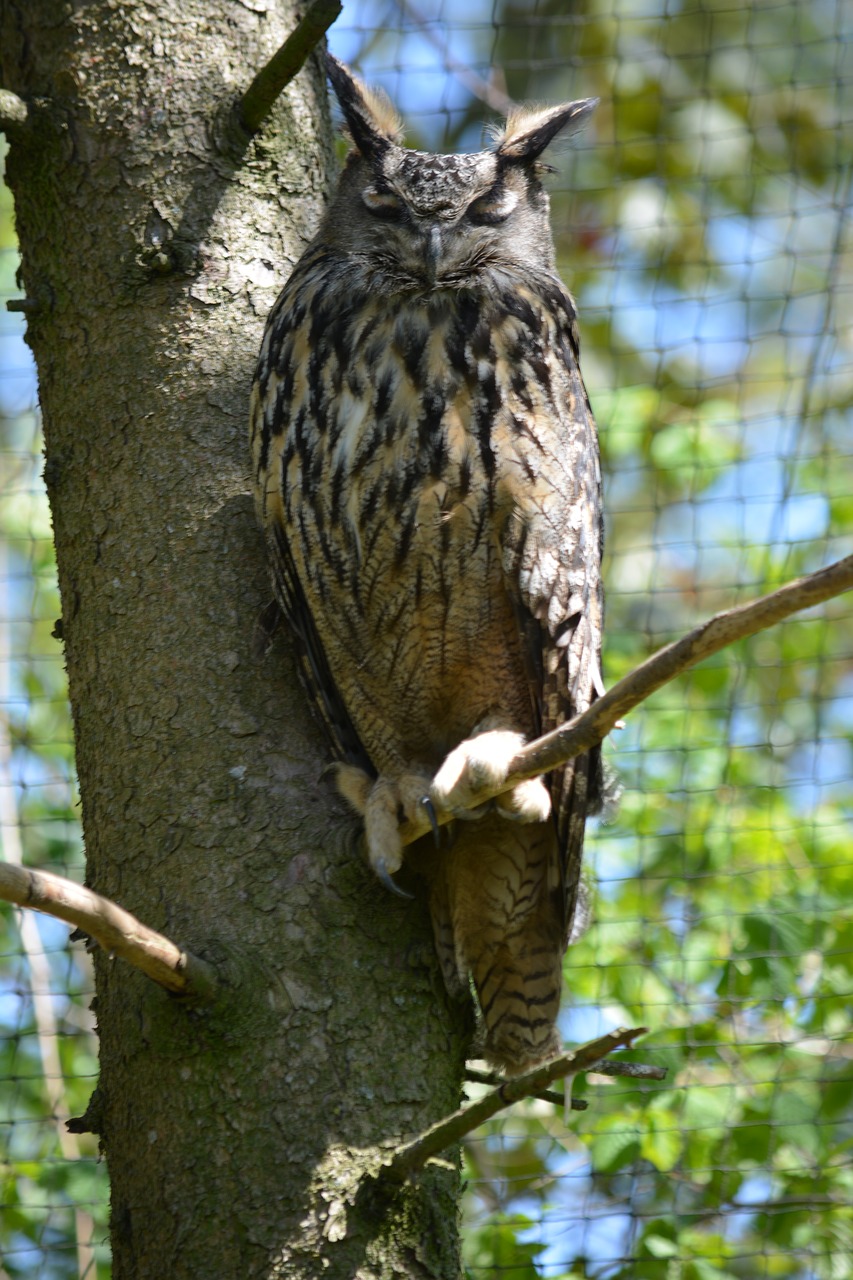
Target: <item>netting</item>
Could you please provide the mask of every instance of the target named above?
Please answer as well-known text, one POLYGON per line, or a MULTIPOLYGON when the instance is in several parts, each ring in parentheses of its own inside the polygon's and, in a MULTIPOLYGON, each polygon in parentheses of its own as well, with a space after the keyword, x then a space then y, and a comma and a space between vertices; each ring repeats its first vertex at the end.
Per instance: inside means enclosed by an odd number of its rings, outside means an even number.
MULTIPOLYGON (((711 612, 755 595, 853 550, 853 261, 849 234, 853 173, 853 6, 848 2, 668 0, 554 0, 392 3, 358 0, 331 31, 331 50, 388 91, 407 119, 410 143, 424 149, 475 150, 505 97, 552 102, 597 95, 602 102, 588 130, 556 160, 550 186, 560 268, 579 302, 584 374, 602 432, 607 518, 607 684, 711 612)), ((624 788, 618 810, 592 831, 587 858, 597 887, 594 925, 567 956, 562 1036, 571 1043, 627 1023, 651 1028, 638 1056, 670 1068, 665 1083, 594 1079, 576 1089, 589 1108, 570 1117, 535 1100, 496 1120, 466 1144, 465 1264, 471 1277, 832 1278, 853 1275, 851 996, 853 605, 845 596, 723 653, 651 698, 613 738, 609 753, 624 788)), ((68 1148, 62 1118, 85 1109, 94 1074, 86 960, 49 921, 25 928, 8 912, 0 946, 0 1066, 6 1215, 0 1245, 9 1276, 93 1276, 106 1277, 103 1171, 92 1147, 68 1148)), ((0 801, 5 856, 81 876, 72 755, 60 647, 50 635, 58 610, 40 465, 33 376, 15 313, 2 318, 0 565, 4 589, 0 639, 0 801)), ((2 292, 16 295, 8 202, 3 208, 2 292)))
MULTIPOLYGON (((36 913, 12 913, 5 905, 0 922, 0 1168, 2 1172, 2 1226, 0 1230, 0 1276, 19 1277, 95 1276, 94 1258, 104 1257, 106 1172, 98 1166, 95 1145, 68 1133, 64 1121, 84 1110, 97 1078, 97 1059, 90 1012, 91 974, 85 952, 69 946, 68 928, 36 913)), ((18 296, 10 195, 4 186, 0 192, 0 525, 0 836, 4 861, 47 868, 82 880, 82 846, 76 809, 72 736, 61 648, 51 633, 60 613, 48 506, 41 475, 41 447, 33 367, 22 337, 21 315, 5 311, 5 301, 18 296)))

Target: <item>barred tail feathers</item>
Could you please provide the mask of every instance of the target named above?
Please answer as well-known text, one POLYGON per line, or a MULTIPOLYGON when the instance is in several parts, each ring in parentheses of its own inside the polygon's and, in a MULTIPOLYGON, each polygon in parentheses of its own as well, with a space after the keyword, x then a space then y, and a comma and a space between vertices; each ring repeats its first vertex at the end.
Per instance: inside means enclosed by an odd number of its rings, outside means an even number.
POLYGON ((445 977, 451 990, 471 973, 481 1014, 484 1057, 512 1075, 560 1051, 555 1024, 560 1002, 562 975, 562 899, 557 841, 553 823, 513 824, 495 815, 474 823, 459 823, 457 840, 443 858, 433 887, 432 910, 436 942, 445 977))

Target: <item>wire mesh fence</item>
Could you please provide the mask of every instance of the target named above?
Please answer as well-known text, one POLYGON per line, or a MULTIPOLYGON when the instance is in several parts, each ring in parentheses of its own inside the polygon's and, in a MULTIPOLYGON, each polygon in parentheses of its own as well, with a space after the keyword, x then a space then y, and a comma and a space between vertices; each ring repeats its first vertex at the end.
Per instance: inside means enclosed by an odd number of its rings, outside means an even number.
MULTIPOLYGON (((608 609, 604 680, 610 685, 649 652, 712 613, 853 550, 853 259, 849 231, 853 184, 853 4, 844 2, 611 0, 467 3, 359 0, 330 32, 331 50, 387 90, 407 118, 410 143, 424 150, 477 150, 503 102, 599 96, 597 116, 548 178, 561 271, 579 302, 584 374, 601 429, 605 468, 608 609)), ((465 1263, 471 1277, 832 1278, 853 1275, 853 1065, 851 1059, 853 607, 845 596, 722 654, 652 697, 614 737, 608 753, 623 787, 618 808, 593 829, 587 856, 596 894, 593 926, 567 956, 562 1036, 571 1043, 627 1023, 651 1028, 639 1056, 670 1068, 664 1084, 594 1077, 577 1087, 590 1107, 567 1118, 536 1100, 489 1124, 467 1144, 465 1263)), ((105 1173, 92 1147, 69 1147, 62 1120, 85 1109, 95 1074, 87 962, 60 927, 6 915, 0 948, 0 1065, 6 1217, 0 1247, 9 1276, 106 1276, 105 1173)), ((0 550, 4 600, 0 636, 0 798, 5 857, 82 875, 61 650, 51 634, 58 609, 40 467, 34 384, 15 313, 2 322, 0 550)), ((9 203, 2 207, 2 292, 15 296, 9 203)))
MULTIPOLYGON (((69 945, 68 928, 45 916, 12 912, 5 904, 0 923, 0 1171, 2 1175, 2 1226, 0 1230, 0 1277, 96 1276, 96 1258, 106 1259, 106 1173, 93 1142, 68 1132, 66 1119, 85 1110, 98 1074, 91 1012, 92 979, 85 951, 69 945)), ((72 733, 61 647, 53 633, 60 612, 47 499, 41 476, 41 444, 33 367, 23 340, 21 314, 6 312, 5 303, 19 295, 14 281, 17 264, 10 195, 0 187, 0 498, 0 836, 4 861, 49 869, 82 880, 83 854, 76 806, 72 733)))

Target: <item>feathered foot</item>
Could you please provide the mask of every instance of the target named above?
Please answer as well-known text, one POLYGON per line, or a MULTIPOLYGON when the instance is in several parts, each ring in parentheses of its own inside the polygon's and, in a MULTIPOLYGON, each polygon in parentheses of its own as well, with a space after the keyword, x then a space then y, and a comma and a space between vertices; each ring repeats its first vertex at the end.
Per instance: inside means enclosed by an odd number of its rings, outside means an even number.
MULTIPOLYGON (((472 806, 476 796, 484 787, 497 788, 507 776, 510 762, 525 743, 524 735, 507 728, 498 718, 490 717, 479 724, 471 736, 448 754, 433 780, 429 794, 434 804, 451 812, 456 817, 464 819, 478 819, 490 810, 491 805, 472 806)), ((550 795, 541 778, 524 781, 501 795, 494 802, 500 816, 516 822, 529 823, 546 821, 551 811, 550 795)))
POLYGON ((364 820, 368 860, 373 871, 384 886, 399 897, 412 897, 394 882, 393 877, 402 864, 403 849, 399 831, 405 822, 414 820, 428 795, 430 781, 428 775, 412 772, 393 778, 383 775, 375 780, 355 766, 341 764, 336 767, 336 781, 340 793, 364 820))

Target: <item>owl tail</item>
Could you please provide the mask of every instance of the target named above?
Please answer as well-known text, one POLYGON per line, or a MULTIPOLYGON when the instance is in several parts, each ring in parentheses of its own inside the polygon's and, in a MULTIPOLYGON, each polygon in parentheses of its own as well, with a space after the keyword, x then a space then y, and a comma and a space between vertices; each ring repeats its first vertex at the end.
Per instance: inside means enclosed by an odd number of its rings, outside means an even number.
POLYGON ((482 1056, 512 1075, 559 1052, 560 1042, 555 1025, 560 1003, 563 949, 562 902, 557 839, 552 822, 522 825, 491 815, 475 823, 458 823, 458 836, 451 849, 444 854, 432 887, 431 904, 437 950, 449 991, 456 995, 472 976, 482 1019, 482 1056))

